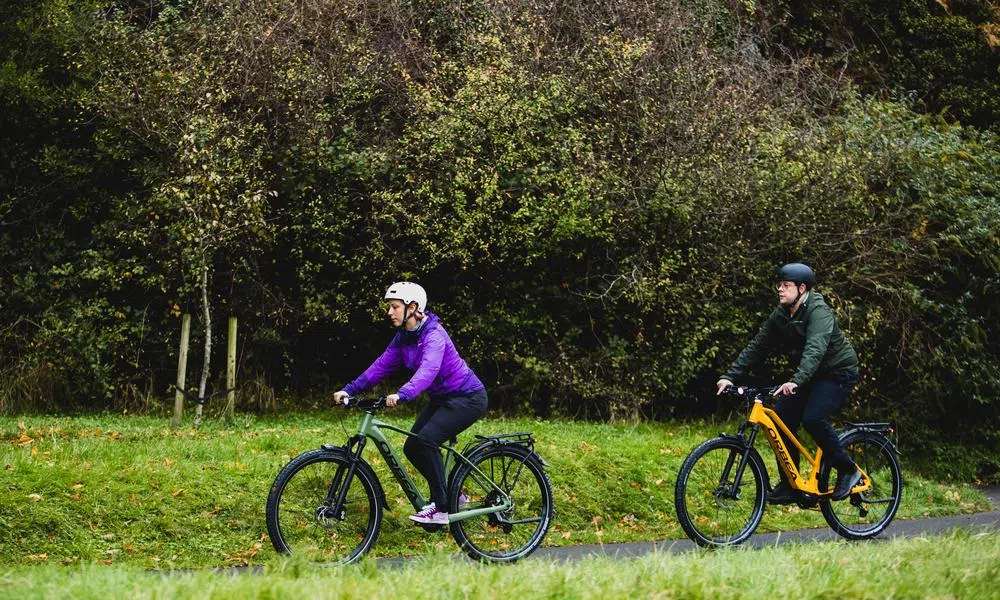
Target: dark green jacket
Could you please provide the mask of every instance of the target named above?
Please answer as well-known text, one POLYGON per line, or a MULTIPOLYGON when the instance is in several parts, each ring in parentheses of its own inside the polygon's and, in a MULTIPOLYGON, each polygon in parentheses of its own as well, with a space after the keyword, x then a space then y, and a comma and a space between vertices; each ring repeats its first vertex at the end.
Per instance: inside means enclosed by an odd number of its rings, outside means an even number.
POLYGON ((799 366, 789 381, 802 386, 816 376, 828 375, 841 370, 858 371, 858 357, 850 343, 839 328, 832 312, 821 295, 811 290, 808 296, 792 318, 789 309, 780 305, 772 312, 757 334, 723 376, 724 379, 736 382, 743 378, 751 367, 760 363, 775 351, 789 355, 799 366))

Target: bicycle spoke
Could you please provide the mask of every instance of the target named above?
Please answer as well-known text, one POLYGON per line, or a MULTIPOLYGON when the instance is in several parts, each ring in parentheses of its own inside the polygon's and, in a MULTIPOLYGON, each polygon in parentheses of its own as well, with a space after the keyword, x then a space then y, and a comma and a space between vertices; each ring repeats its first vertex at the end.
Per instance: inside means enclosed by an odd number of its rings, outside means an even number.
POLYGON ((463 468, 454 491, 461 490, 470 498, 465 508, 508 505, 503 511, 462 520, 451 524, 452 532, 459 544, 473 557, 483 560, 514 560, 531 552, 541 541, 547 531, 552 515, 552 503, 551 486, 539 463, 530 460, 526 450, 497 447, 480 456, 474 463, 482 474, 467 466, 463 468))
POLYGON ((759 522, 763 512, 764 496, 763 467, 757 462, 749 460, 739 482, 735 481, 735 467, 741 460, 745 450, 732 440, 716 439, 705 443, 694 450, 685 461, 678 476, 675 491, 675 508, 680 522, 686 533, 696 542, 703 545, 725 545, 739 543, 751 534, 759 522))
POLYGON ((342 562, 356 559, 374 543, 382 513, 373 490, 358 472, 346 482, 346 464, 341 456, 319 452, 299 458, 280 473, 274 487, 281 491, 268 502, 268 529, 276 548, 283 552, 291 552, 312 562, 342 562), (334 506, 343 486, 348 486, 343 505, 338 508, 334 506))

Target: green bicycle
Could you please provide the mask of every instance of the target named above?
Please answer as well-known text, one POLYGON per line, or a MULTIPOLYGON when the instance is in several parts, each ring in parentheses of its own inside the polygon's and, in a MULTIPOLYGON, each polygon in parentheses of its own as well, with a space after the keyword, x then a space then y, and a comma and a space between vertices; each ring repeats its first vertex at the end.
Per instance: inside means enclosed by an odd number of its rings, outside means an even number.
MULTIPOLYGON (((371 465, 362 457, 368 440, 372 440, 415 511, 428 503, 402 465, 396 450, 390 444, 381 429, 387 429, 412 437, 412 433, 375 419, 375 413, 384 407, 384 398, 348 398, 346 405, 365 411, 358 430, 343 446, 324 445, 295 457, 280 470, 271 487, 266 506, 267 529, 272 544, 278 553, 304 555, 309 562, 348 563, 356 561, 372 548, 379 535, 384 510, 389 509, 383 487, 371 465)), ((444 443, 449 516, 449 530, 461 549, 474 559, 486 562, 513 562, 530 554, 542 543, 554 516, 553 495, 543 459, 536 452, 531 432, 484 436, 478 435, 460 451, 444 443)), ((417 524, 429 531, 442 530, 444 525, 417 524)))

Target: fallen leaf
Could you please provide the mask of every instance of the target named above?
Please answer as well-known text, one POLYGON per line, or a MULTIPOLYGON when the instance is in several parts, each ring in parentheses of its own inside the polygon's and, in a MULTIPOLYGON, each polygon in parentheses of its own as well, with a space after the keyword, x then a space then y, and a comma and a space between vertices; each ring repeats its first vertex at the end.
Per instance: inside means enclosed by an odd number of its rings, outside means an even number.
POLYGON ((84 486, 84 484, 80 483, 76 483, 71 486, 72 489, 77 490, 82 489, 84 486))
POLYGON ((28 498, 32 499, 32 500, 37 502, 42 500, 42 496, 39 494, 35 493, 28 495, 28 498))
POLYGON ((171 496, 176 497, 180 495, 183 494, 184 490, 183 488, 175 488, 172 492, 171 496))
POLYGON ((563 539, 568 539, 571 537, 572 533, 573 532, 567 531, 561 534, 563 539))

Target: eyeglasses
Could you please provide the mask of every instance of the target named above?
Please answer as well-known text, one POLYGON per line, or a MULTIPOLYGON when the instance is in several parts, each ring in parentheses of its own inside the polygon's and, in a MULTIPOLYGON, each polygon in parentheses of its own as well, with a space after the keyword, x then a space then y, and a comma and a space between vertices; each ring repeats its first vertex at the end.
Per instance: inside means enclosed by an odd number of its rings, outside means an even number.
POLYGON ((797 288, 797 284, 795 282, 787 281, 782 281, 777 284, 776 289, 780 291, 780 290, 790 288, 797 288))

